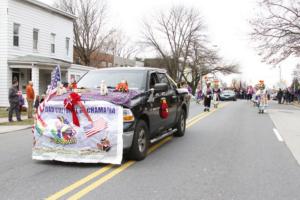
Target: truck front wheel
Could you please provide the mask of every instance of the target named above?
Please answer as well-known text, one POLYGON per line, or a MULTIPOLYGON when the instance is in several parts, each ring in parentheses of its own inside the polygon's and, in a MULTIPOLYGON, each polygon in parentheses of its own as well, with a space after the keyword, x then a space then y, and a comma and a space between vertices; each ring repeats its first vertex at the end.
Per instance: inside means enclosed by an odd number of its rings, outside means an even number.
POLYGON ((186 115, 185 110, 182 110, 179 117, 178 121, 175 127, 177 130, 174 134, 174 136, 179 137, 180 137, 184 136, 186 127, 186 115))
POLYGON ((130 158, 137 161, 142 160, 147 156, 147 152, 149 147, 149 133, 147 124, 142 120, 141 120, 137 122, 134 133, 132 145, 129 155, 130 158))

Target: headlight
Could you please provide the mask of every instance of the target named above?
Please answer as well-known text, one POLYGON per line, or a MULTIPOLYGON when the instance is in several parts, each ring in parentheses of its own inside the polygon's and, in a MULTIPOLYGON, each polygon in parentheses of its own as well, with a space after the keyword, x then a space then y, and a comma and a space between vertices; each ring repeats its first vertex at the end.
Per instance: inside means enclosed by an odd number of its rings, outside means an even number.
POLYGON ((130 109, 124 108, 123 111, 123 122, 133 122, 134 120, 134 116, 130 109))

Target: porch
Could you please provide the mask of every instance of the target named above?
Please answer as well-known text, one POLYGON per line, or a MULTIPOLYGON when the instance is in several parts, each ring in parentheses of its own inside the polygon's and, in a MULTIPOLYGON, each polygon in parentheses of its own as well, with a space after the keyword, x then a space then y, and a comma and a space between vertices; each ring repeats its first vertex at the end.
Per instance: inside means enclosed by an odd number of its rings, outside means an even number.
POLYGON ((33 81, 33 85, 36 95, 46 94, 47 89, 48 85, 50 85, 51 79, 51 73, 55 67, 59 64, 61 67, 62 82, 68 82, 68 68, 72 65, 66 62, 54 59, 35 56, 22 56, 8 61, 8 67, 10 68, 12 77, 11 76, 11 80, 18 80, 19 84, 19 88, 23 94, 26 94, 26 86, 30 80, 33 81))

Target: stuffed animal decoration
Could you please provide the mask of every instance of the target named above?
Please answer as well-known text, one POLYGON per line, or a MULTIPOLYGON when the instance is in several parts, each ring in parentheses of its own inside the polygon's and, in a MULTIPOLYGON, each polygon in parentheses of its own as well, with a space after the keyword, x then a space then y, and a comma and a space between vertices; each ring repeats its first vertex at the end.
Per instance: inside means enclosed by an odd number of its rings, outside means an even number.
POLYGON ((160 110, 159 108, 160 113, 160 117, 164 119, 166 119, 168 116, 169 115, 168 106, 167 102, 165 98, 162 98, 161 101, 160 110))
POLYGON ((102 139, 101 139, 100 143, 97 143, 98 150, 99 149, 103 151, 108 152, 110 150, 111 146, 111 144, 107 137, 106 137, 102 139))
POLYGON ((104 80, 102 80, 100 86, 100 95, 102 95, 103 96, 108 94, 108 91, 107 86, 104 80))
POLYGON ((120 92, 128 92, 128 84, 126 80, 122 80, 116 87, 116 90, 120 92))
POLYGON ((77 84, 75 78, 72 77, 71 80, 71 84, 70 82, 69 89, 72 90, 77 89, 77 84))
POLYGON ((58 82, 57 87, 56 95, 58 95, 59 96, 64 94, 68 92, 67 91, 63 84, 60 82, 58 82))

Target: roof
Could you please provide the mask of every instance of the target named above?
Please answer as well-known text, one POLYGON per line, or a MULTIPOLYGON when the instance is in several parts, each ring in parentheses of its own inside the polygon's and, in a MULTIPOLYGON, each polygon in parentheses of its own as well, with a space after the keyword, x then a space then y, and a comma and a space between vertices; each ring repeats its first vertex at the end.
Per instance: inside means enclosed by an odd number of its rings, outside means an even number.
POLYGON ((145 67, 141 67, 135 66, 137 67, 112 67, 104 68, 93 70, 94 71, 109 70, 117 71, 124 70, 129 70, 144 71, 154 71, 164 73, 166 73, 166 70, 164 69, 159 68, 145 67))
POLYGON ((29 55, 25 55, 27 56, 19 56, 9 59, 8 62, 12 64, 33 64, 50 65, 60 65, 66 67, 68 67, 72 64, 70 63, 62 60, 51 58, 39 56, 29 55))
POLYGON ((52 12, 63 16, 73 20, 74 19, 76 19, 76 16, 72 14, 66 12, 57 8, 55 8, 47 4, 41 2, 37 0, 20 0, 18 1, 25 2, 26 2, 41 8, 48 10, 50 12, 52 12))

